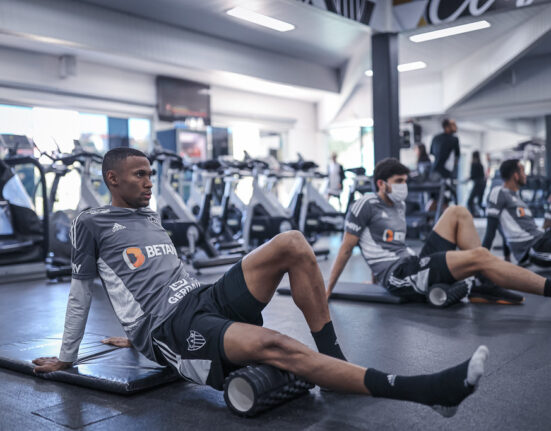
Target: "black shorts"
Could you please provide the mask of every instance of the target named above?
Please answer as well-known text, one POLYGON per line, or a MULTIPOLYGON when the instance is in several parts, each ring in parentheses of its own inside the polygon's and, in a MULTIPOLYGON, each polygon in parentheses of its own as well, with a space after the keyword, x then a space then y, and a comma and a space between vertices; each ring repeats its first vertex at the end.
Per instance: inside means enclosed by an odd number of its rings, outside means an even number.
POLYGON ((397 296, 404 297, 412 301, 425 301, 428 287, 436 283, 441 283, 452 284, 456 282, 449 269, 446 262, 446 252, 456 250, 456 245, 443 238, 435 232, 431 231, 423 247, 419 256, 410 256, 402 258, 395 262, 389 270, 384 278, 383 285, 389 292, 397 296))
POLYGON ((233 322, 241 322, 261 326, 263 322, 261 313, 265 305, 252 296, 246 285, 240 260, 213 285, 198 289, 190 293, 182 299, 177 309, 152 335, 156 356, 160 363, 171 366, 185 379, 200 384, 207 384, 218 390, 222 390, 225 377, 238 367, 230 362, 225 354, 223 342, 225 331, 233 322))
POLYGON ((528 257, 531 263, 533 263, 539 266, 547 267, 551 266, 551 230, 548 230, 533 244, 528 253, 528 257))

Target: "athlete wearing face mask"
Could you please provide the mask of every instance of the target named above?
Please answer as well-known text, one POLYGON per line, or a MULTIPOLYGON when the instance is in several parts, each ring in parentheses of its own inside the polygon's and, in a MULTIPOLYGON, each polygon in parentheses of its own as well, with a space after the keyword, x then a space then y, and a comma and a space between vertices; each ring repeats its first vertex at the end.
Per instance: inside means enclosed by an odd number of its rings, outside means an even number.
POLYGON ((394 203, 396 204, 401 202, 405 202, 408 195, 408 188, 407 183, 396 183, 391 186, 385 182, 385 184, 388 188, 386 192, 387 197, 394 203))
MULTIPOLYGON (((377 193, 368 193, 351 205, 345 221, 345 231, 342 244, 332 267, 326 293, 329 297, 356 245, 360 247, 363 256, 371 270, 375 281, 383 285, 390 293, 415 301, 425 301, 430 287, 438 283, 449 285, 475 274, 465 273, 464 268, 468 265, 475 266, 481 264, 481 243, 469 212, 466 208, 458 206, 448 207, 426 239, 423 247, 418 255, 406 245, 406 200, 408 193, 407 181, 409 170, 396 159, 389 158, 381 161, 375 167, 373 179, 377 189, 377 193), (455 251, 459 247, 462 251, 455 251)), ((515 290, 517 285, 510 285, 510 279, 516 275, 512 271, 509 277, 497 280, 499 275, 510 271, 511 267, 501 268, 486 275, 487 265, 481 270, 477 271, 495 284, 515 290)), ((493 296, 500 295, 499 299, 485 298, 492 302, 502 301, 507 291, 494 286, 491 292, 493 296)), ((454 302, 467 294, 467 290, 463 289, 453 297, 454 302)), ((522 296, 514 294, 514 298, 508 297, 511 303, 517 303, 523 300, 522 296)), ((543 284, 543 278, 537 282, 543 284)), ((479 288, 476 295, 481 295, 479 288)))

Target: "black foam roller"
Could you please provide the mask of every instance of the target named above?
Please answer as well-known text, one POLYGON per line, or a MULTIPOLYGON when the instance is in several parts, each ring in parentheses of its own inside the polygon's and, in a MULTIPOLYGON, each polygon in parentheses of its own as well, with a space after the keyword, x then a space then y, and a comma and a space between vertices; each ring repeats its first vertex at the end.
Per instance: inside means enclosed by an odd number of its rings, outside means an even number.
POLYGON ((226 378, 224 386, 224 398, 230 410, 235 414, 240 416, 251 417, 276 406, 305 394, 315 386, 299 378, 293 374, 268 365, 251 365, 235 371, 226 378))
POLYGON ((464 281, 460 281, 453 284, 436 283, 430 286, 427 293, 427 301, 436 307, 443 308, 450 306, 457 303, 469 293, 469 285, 464 281))

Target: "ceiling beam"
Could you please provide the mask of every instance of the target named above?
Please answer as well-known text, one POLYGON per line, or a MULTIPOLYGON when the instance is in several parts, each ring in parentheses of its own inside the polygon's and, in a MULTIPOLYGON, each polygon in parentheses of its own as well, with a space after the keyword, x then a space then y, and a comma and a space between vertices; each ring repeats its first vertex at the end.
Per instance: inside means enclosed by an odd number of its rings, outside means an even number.
MULTIPOLYGON (((356 89, 363 78, 365 71, 371 68, 371 33, 362 35, 357 42, 357 47, 348 61, 341 69, 341 80, 339 93, 334 95, 332 94, 323 97, 318 104, 318 126, 320 130, 324 130, 334 121, 346 104, 352 97, 356 89)), ((371 104, 371 100, 365 100, 365 104, 371 104)))
POLYGON ((524 54, 527 50, 551 29, 551 7, 543 7, 539 13, 504 35, 496 38, 493 42, 483 46, 451 66, 443 70, 442 74, 443 82, 443 104, 445 110, 450 110, 466 99, 524 54))
POLYGON ((466 101, 454 107, 450 112, 457 117, 484 118, 515 118, 539 116, 551 111, 551 55, 538 56, 523 58, 494 79, 466 101))

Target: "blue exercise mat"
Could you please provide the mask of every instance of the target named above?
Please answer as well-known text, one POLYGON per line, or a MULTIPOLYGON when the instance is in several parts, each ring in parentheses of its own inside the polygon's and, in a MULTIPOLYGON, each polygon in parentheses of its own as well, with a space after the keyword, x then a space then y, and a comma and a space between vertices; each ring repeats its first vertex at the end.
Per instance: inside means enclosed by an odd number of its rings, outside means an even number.
MULTIPOLYGON (((384 287, 375 284, 359 283, 342 281, 337 283, 331 295, 331 299, 341 299, 357 301, 395 304, 400 304, 408 302, 407 299, 390 294, 384 287)), ((277 292, 283 295, 291 295, 290 288, 291 287, 285 286, 277 289, 277 292)))

